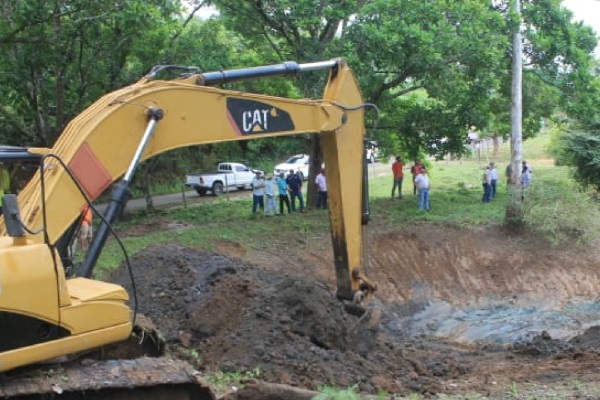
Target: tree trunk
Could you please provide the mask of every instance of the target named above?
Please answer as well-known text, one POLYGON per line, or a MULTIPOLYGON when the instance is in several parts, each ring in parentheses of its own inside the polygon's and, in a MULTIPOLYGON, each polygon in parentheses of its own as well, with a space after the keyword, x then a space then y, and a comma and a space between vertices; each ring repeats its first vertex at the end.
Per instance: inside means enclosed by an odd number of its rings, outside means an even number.
POLYGON ((310 163, 308 180, 306 181, 307 189, 306 204, 307 208, 316 208, 317 198, 317 190, 315 184, 315 179, 319 172, 323 163, 320 136, 317 134, 312 134, 310 141, 310 163))
POLYGON ((141 168, 142 180, 141 178, 142 184, 142 192, 143 190, 146 206, 146 213, 150 213, 155 211, 151 190, 151 182, 150 178, 151 172, 155 163, 151 160, 145 164, 145 168, 141 168))
POLYGON ((493 146, 493 152, 492 156, 493 160, 498 160, 500 153, 500 145, 502 141, 502 137, 495 134, 492 138, 493 146))

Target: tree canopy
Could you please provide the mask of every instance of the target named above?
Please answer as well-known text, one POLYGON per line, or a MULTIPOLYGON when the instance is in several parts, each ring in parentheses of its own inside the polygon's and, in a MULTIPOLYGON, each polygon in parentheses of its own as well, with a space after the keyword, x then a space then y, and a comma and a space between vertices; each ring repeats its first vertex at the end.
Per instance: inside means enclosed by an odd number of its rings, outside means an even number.
MULTIPOLYGON (((511 38, 512 27, 521 25, 525 40, 524 137, 536 135, 545 120, 561 113, 588 125, 598 120, 599 86, 592 54, 598 40, 590 27, 572 21, 572 15, 559 0, 523 0, 522 20, 510 12, 508 0, 421 1, 417 0, 125 0, 104 3, 90 0, 18 0, 0 5, 0 57, 2 61, 0 119, 0 136, 5 144, 51 146, 67 122, 103 94, 136 80, 156 64, 194 65, 205 71, 291 61, 308 62, 344 56, 355 71, 367 101, 376 104, 381 112, 377 131, 373 133, 385 155, 400 154, 410 158, 424 153, 440 156, 464 151, 465 134, 471 125, 489 136, 507 137, 509 130, 511 38), (207 7, 215 7, 219 12, 207 20, 195 15, 207 7)), ((318 140, 310 136, 281 140, 268 139, 244 143, 209 146, 206 150, 252 160, 265 150, 278 157, 310 149, 316 166, 320 164, 318 140)), ((294 81, 275 79, 236 84, 231 88, 297 97, 319 97, 324 77, 304 73, 294 81)))

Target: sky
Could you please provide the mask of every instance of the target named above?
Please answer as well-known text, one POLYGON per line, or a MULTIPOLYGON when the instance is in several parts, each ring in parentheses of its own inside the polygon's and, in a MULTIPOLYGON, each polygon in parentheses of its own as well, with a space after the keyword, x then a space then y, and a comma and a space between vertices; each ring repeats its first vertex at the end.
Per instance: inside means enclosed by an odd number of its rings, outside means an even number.
MULTIPOLYGON (((574 13, 573 21, 582 21, 587 25, 591 26, 595 31, 597 35, 600 35, 600 0, 563 0, 563 5, 574 13)), ((596 56, 600 58, 600 46, 598 46, 595 52, 596 56)))

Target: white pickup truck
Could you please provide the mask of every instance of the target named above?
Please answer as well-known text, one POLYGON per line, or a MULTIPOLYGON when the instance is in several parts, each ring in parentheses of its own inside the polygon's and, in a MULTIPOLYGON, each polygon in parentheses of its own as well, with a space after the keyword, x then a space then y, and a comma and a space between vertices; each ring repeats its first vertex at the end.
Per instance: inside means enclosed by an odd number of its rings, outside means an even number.
POLYGON ((243 164, 234 162, 223 162, 218 164, 217 171, 211 172, 193 172, 186 175, 186 185, 195 189, 197 193, 201 196, 205 195, 209 190, 216 196, 231 188, 244 189, 250 186, 258 170, 253 169, 243 164))

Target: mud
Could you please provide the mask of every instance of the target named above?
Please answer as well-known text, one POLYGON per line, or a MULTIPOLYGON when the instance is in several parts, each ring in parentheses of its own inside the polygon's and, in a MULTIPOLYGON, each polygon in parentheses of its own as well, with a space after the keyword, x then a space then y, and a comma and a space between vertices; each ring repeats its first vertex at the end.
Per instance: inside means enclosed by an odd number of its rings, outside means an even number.
MULTIPOLYGON (((218 242, 216 253, 207 253, 173 244, 152 246, 132 257, 139 311, 156 321, 175 356, 191 359, 204 372, 260 370, 261 380, 314 389, 327 385, 342 387, 357 385, 361 392, 374 394, 381 390, 391 393, 455 394, 475 392, 491 396, 513 384, 554 384, 567 381, 594 382, 600 369, 600 328, 596 326, 600 305, 597 300, 600 260, 595 253, 567 248, 552 248, 532 237, 513 238, 498 228, 474 230, 424 224, 392 231, 368 229, 368 276, 380 286, 376 296, 368 302, 367 309, 383 311, 379 329, 362 336, 356 326, 363 320, 347 311, 333 294, 335 282, 330 244, 323 236, 283 253, 275 247, 256 250, 228 241, 218 242)), ((127 274, 123 269, 110 279, 131 289, 127 274)))

